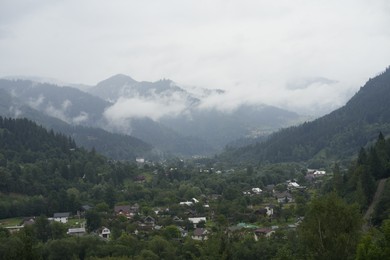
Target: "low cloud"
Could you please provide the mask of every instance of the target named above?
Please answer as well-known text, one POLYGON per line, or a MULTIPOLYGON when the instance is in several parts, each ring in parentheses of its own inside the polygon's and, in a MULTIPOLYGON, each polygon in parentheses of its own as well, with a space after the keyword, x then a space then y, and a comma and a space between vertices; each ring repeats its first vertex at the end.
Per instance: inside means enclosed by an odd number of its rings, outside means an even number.
POLYGON ((17 118, 21 116, 22 114, 22 112, 18 107, 12 106, 9 109, 9 111, 12 115, 13 117, 17 118))
POLYGON ((229 113, 243 105, 255 106, 264 105, 271 105, 301 114, 307 116, 321 116, 334 110, 342 106, 352 97, 356 90, 356 84, 328 79, 324 77, 316 77, 312 78, 303 78, 295 79, 286 83, 281 81, 264 82, 261 86, 251 86, 247 85, 243 88, 239 83, 237 87, 220 94, 214 94, 204 98, 198 108, 201 109, 215 109, 224 112, 229 113))
POLYGON ((296 112, 303 115, 317 116, 321 116, 334 110, 342 106, 352 97, 355 92, 356 86, 341 83, 336 81, 314 81, 305 85, 305 88, 287 88, 285 92, 280 94, 281 95, 281 99, 276 105, 296 112))
MULTIPOLYGON (((67 99, 63 101, 59 108, 58 108, 51 103, 45 104, 45 98, 43 95, 39 95, 39 97, 34 99, 35 98, 29 98, 28 102, 27 102, 30 107, 37 110, 42 111, 47 115, 61 120, 70 124, 80 124, 86 121, 90 118, 87 112, 81 111, 79 115, 75 117, 71 117, 67 115, 67 111, 71 108, 72 102, 67 99)), ((16 115, 20 115, 21 112, 15 108, 11 107, 9 112, 12 112, 16 115)))
POLYGON ((157 97, 147 98, 138 96, 127 98, 122 97, 118 99, 116 103, 107 109, 106 109, 104 113, 104 117, 109 120, 114 122, 134 118, 143 118, 147 117, 157 121, 162 117, 166 116, 170 116, 174 117, 179 115, 183 113, 187 108, 186 101, 185 97, 179 94, 175 94, 171 96, 165 96, 158 98, 157 97))
POLYGON ((61 109, 58 109, 54 106, 50 104, 45 108, 44 112, 48 115, 59 119, 68 123, 70 123, 70 122, 69 118, 65 115, 65 111, 61 109))
POLYGON ((33 98, 29 98, 28 103, 29 106, 34 109, 39 109, 39 108, 43 103, 45 99, 46 98, 42 95, 39 95, 39 97, 35 99, 33 98))
MULTIPOLYGON (((390 64, 390 38, 389 29, 390 15, 389 1, 384 0, 372 1, 357 0, 353 1, 317 1, 301 0, 297 3, 293 1, 205 1, 200 5, 198 1, 129 1, 121 0, 112 2, 99 0, 70 1, 8 1, 1 1, 0 16, 0 58, 0 72, 5 75, 38 75, 56 78, 68 82, 82 82, 93 85, 103 77, 114 74, 131 72, 133 77, 151 82, 165 76, 183 84, 224 89, 227 94, 208 96, 201 104, 200 109, 217 109, 228 112, 234 110, 241 104, 255 104, 264 103, 307 113, 320 114, 342 104, 368 79, 390 64), (58 34, 58 27, 64 37, 52 37, 58 34), (327 82, 327 78, 339 82, 327 82), (311 112, 316 106, 320 110, 311 112)), ((156 120, 167 113, 178 114, 181 110, 176 107, 170 111, 167 104, 152 100, 122 100, 107 111, 107 115, 122 119, 136 116, 128 111, 121 112, 121 108, 139 111, 141 116, 149 115, 156 120), (128 103, 136 104, 134 109, 128 103), (115 110, 119 115, 111 115, 115 110)))
POLYGON ((81 123, 86 121, 90 118, 89 117, 88 113, 87 113, 83 111, 79 114, 79 115, 73 118, 72 117, 72 122, 75 124, 81 124, 81 123))
POLYGON ((72 106, 72 102, 70 100, 66 99, 62 104, 61 106, 63 111, 65 111, 72 106))
POLYGON ((329 85, 334 84, 339 82, 337 81, 322 77, 314 77, 312 78, 302 78, 293 80, 289 82, 287 82, 286 87, 287 89, 291 90, 302 89, 306 89, 316 84, 321 85, 326 84, 324 85, 329 85))

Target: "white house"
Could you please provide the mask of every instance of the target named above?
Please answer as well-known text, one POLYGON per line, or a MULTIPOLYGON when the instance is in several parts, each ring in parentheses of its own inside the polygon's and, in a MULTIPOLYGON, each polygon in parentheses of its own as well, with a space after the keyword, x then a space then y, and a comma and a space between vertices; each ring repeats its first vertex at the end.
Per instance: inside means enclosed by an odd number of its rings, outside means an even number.
POLYGON ((145 163, 145 159, 143 158, 136 158, 136 163, 141 164, 145 163))
POLYGON ((101 237, 105 239, 109 239, 110 237, 111 232, 110 231, 108 228, 104 227, 103 228, 100 234, 98 235, 101 237))
POLYGON ((266 215, 268 216, 272 216, 274 212, 273 211, 273 207, 267 206, 265 207, 266 211, 266 215))
POLYGON ((301 186, 296 182, 289 182, 288 185, 288 187, 293 188, 298 188, 301 186))
POLYGON ((197 226, 200 222, 204 221, 202 222, 206 222, 206 217, 196 217, 192 218, 188 218, 188 219, 194 226, 194 228, 197 228, 197 226))
POLYGON ((256 188, 252 188, 252 192, 255 194, 259 194, 263 191, 259 188, 257 186, 256 188))
POLYGON ((179 205, 183 205, 192 206, 194 203, 190 201, 186 201, 184 202, 180 202, 179 205))
POLYGON ((64 212, 62 213, 54 213, 53 218, 54 221, 62 223, 67 223, 68 221, 68 217, 69 219, 70 213, 68 212, 64 212))

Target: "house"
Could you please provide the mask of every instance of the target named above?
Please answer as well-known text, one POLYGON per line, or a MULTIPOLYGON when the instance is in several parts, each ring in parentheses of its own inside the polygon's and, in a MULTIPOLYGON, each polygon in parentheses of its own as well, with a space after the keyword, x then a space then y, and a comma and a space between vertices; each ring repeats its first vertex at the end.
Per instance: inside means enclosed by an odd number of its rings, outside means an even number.
POLYGON ((145 159, 140 157, 137 157, 136 159, 136 163, 139 164, 144 164, 145 163, 145 159))
POLYGON ((11 234, 18 232, 25 227, 23 226, 7 226, 3 228, 7 229, 11 234))
POLYGON ((264 228, 259 228, 254 231, 255 235, 255 238, 256 242, 259 236, 263 236, 268 238, 272 236, 275 232, 272 228, 267 228, 268 227, 264 228))
POLYGON ((324 171, 313 169, 308 169, 307 172, 307 174, 312 174, 316 176, 324 176, 326 175, 326 171, 324 171))
POLYGON ((83 205, 79 208, 81 209, 77 211, 77 216, 85 216, 86 212, 92 209, 93 209, 93 207, 89 205, 83 205))
POLYGON ((318 170, 316 171, 312 174, 319 176, 325 176, 326 175, 326 171, 320 171, 318 170))
POLYGON ((187 210, 183 213, 187 216, 196 216, 197 215, 196 210, 189 209, 187 210))
POLYGON ((194 226, 194 228, 197 228, 197 225, 201 222, 206 222, 206 217, 196 217, 192 218, 188 218, 188 219, 194 226))
POLYGON ((288 185, 289 188, 298 188, 301 186, 296 182, 289 182, 288 185))
POLYGON ((131 206, 129 211, 132 216, 133 216, 139 212, 139 205, 140 204, 136 203, 131 206))
POLYGON ((85 212, 91 210, 93 207, 89 205, 84 205, 82 206, 81 207, 81 211, 85 212))
POLYGON ((146 178, 146 177, 142 175, 139 175, 135 177, 134 180, 136 182, 141 183, 145 182, 146 178))
POLYGON ((141 230, 149 231, 153 230, 156 224, 156 220, 152 217, 150 216, 148 216, 144 218, 142 222, 140 221, 136 222, 138 223, 138 228, 141 230))
POLYGON ((83 236, 86 232, 86 230, 83 226, 82 228, 69 228, 67 232, 68 235, 79 236, 83 236))
POLYGON ((196 240, 203 241, 208 239, 207 234, 208 236, 208 231, 206 229, 202 228, 196 228, 193 233, 192 239, 196 240))
POLYGON ((172 220, 175 222, 183 222, 183 219, 177 216, 174 216, 172 220))
POLYGON ((110 237, 110 233, 111 235, 110 229, 109 229, 105 227, 103 227, 99 235, 101 237, 108 240, 110 237))
POLYGON ((264 208, 266 211, 266 215, 268 216, 272 216, 274 213, 274 207, 273 205, 269 205, 264 208))
POLYGON ((62 223, 67 223, 69 218, 70 214, 69 212, 64 212, 62 213, 54 213, 53 218, 54 221, 62 223))
POLYGON ((27 217, 29 218, 24 218, 21 225, 24 226, 28 226, 34 224, 35 224, 35 217, 27 217))
POLYGON ((293 202, 294 200, 290 192, 285 191, 285 192, 280 193, 276 193, 275 196, 278 202, 281 203, 286 203, 293 202))
POLYGON ((252 188, 252 191, 253 193, 259 195, 257 194, 261 194, 262 190, 259 188, 252 188))
POLYGON ((146 217, 145 217, 143 221, 145 225, 154 226, 156 222, 156 221, 153 217, 149 216, 148 216, 146 217))
POLYGON ((181 227, 178 227, 179 232, 180 230, 181 237, 183 237, 183 238, 188 236, 188 231, 187 231, 181 227))
POLYGON ((164 226, 156 225, 152 228, 155 230, 160 231, 163 227, 164 226))
POLYGON ((128 218, 128 219, 132 217, 133 216, 131 212, 131 208, 130 205, 117 205, 119 206, 114 206, 114 211, 117 216, 124 216, 128 218))
POLYGON ((184 202, 180 202, 179 205, 193 206, 191 205, 195 204, 191 201, 186 201, 184 202))

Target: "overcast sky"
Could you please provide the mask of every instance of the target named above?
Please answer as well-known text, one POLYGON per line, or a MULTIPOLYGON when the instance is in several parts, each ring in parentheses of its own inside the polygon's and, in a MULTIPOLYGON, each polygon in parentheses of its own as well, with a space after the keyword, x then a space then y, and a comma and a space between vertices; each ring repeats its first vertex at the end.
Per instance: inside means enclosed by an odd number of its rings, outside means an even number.
POLYGON ((373 77, 390 65, 390 0, 283 0, 141 0, 68 0, 64 1, 46 0, 0 0, 0 76, 20 75, 48 77, 67 82, 88 84, 92 85, 115 74, 122 73, 141 81, 155 81, 166 77, 183 86, 196 86, 229 90, 224 100, 209 100, 217 105, 238 104, 242 102, 271 104, 308 114, 320 114, 331 110, 345 103, 369 78, 373 77))

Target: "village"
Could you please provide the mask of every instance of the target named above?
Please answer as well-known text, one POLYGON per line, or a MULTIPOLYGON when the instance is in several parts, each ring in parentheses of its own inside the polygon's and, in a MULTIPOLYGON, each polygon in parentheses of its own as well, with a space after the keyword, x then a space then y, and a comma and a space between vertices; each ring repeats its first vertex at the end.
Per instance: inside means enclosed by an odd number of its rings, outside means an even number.
MULTIPOLYGON (((308 169, 304 179, 304 185, 299 184, 297 179, 290 179, 280 183, 266 185, 262 187, 253 187, 249 189, 243 190, 236 194, 240 197, 231 199, 244 202, 245 207, 240 206, 240 211, 233 210, 234 215, 227 211, 221 210, 221 203, 227 203, 226 194, 200 194, 199 197, 194 197, 168 205, 151 207, 143 203, 142 207, 138 202, 132 203, 116 203, 112 209, 105 203, 100 203, 94 206, 88 205, 82 205, 77 212, 57 212, 47 218, 47 221, 58 223, 62 226, 67 236, 79 236, 92 235, 107 241, 120 237, 124 232, 143 240, 155 235, 161 235, 169 239, 181 241, 188 238, 199 241, 205 241, 213 232, 222 230, 227 235, 232 234, 240 236, 252 236, 255 241, 262 237, 269 238, 279 232, 296 229, 303 220, 305 204, 309 197, 320 185, 324 177, 328 176, 325 171, 308 169)), ((5 221, 1 221, 1 226, 14 233, 29 225, 34 225, 38 216, 22 218, 17 225, 8 225, 5 221)), ((142 174, 134 177, 134 182, 139 186, 146 185, 150 178, 142 174)), ((219 175, 223 172, 212 169, 201 169, 200 172, 208 174, 213 171, 219 175)), ((178 168, 170 168, 169 171, 176 171, 178 168)), ((153 174, 158 174, 156 169, 153 174)))

